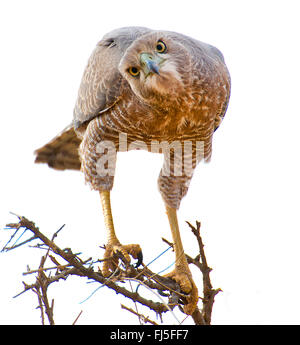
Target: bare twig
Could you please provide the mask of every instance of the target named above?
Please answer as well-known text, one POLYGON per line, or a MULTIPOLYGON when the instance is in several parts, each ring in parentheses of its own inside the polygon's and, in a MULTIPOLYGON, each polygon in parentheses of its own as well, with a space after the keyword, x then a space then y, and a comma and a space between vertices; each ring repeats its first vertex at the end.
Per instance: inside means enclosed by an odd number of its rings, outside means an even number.
POLYGON ((126 310, 139 317, 139 319, 140 319, 145 323, 149 323, 153 325, 158 325, 158 324, 150 319, 128 307, 124 306, 126 305, 121 304, 121 308, 126 310))
MULTIPOLYGON (((42 257, 38 269, 32 270, 28 269, 23 275, 36 274, 36 283, 29 285, 23 282, 24 290, 15 296, 16 297, 30 290, 36 294, 38 299, 38 307, 41 312, 41 316, 42 324, 44 324, 47 316, 48 321, 51 325, 55 325, 54 318, 54 298, 49 303, 48 292, 48 287, 53 283, 74 275, 87 278, 91 281, 101 284, 97 289, 104 286, 132 300, 135 304, 136 311, 123 305, 121 307, 137 316, 141 322, 157 325, 157 323, 146 317, 138 311, 137 303, 146 306, 162 319, 162 313, 171 312, 179 323, 180 323, 173 312, 175 306, 185 303, 185 295, 180 292, 180 287, 175 281, 152 272, 149 268, 143 264, 143 269, 136 269, 128 264, 120 265, 116 268, 114 274, 107 278, 103 276, 100 269, 94 270, 94 265, 103 261, 102 259, 93 261, 92 258, 86 260, 82 260, 79 253, 73 253, 70 248, 61 249, 54 241, 64 226, 55 232, 51 239, 44 235, 33 222, 24 217, 16 215, 19 219, 19 223, 12 223, 7 225, 7 229, 15 230, 11 237, 2 250, 3 251, 8 251, 35 240, 39 240, 43 243, 39 243, 34 247, 39 248, 46 249, 46 253, 42 257), (157 296, 157 301, 153 301, 142 296, 138 291, 139 284, 142 285, 153 292, 157 296), (135 292, 131 285, 131 291, 117 283, 127 281, 135 281, 138 285, 135 292), (33 234, 30 238, 21 243, 17 243, 22 236, 27 230, 33 234), (17 236, 19 231, 23 231, 13 245, 9 247, 9 243, 17 236), (50 260, 52 264, 46 266, 46 260, 50 260), (65 262, 61 263, 62 258, 65 262)), ((197 307, 192 316, 195 324, 201 325, 210 324, 214 298, 221 289, 213 289, 209 276, 211 269, 208 265, 204 251, 204 247, 200 233, 200 223, 196 221, 196 227, 187 222, 198 242, 199 254, 194 258, 186 254, 187 259, 189 264, 193 264, 201 271, 203 278, 203 296, 201 299, 203 306, 201 312, 197 307)), ((81 311, 72 324, 75 324, 83 311, 81 311)), ((173 248, 173 244, 164 239, 162 240, 173 248)))
POLYGON ((83 312, 82 309, 72 324, 73 325, 75 325, 79 318, 83 312))
MULTIPOLYGON (((44 234, 40 232, 39 228, 35 226, 33 222, 22 216, 18 216, 19 220, 19 223, 7 224, 7 227, 14 229, 26 228, 34 233, 35 237, 38 238, 48 247, 49 251, 47 251, 46 256, 50 255, 49 254, 50 250, 68 262, 68 266, 69 265, 73 267, 68 273, 69 274, 83 276, 105 285, 109 288, 114 290, 117 294, 121 294, 130 299, 148 307, 157 313, 160 314, 168 311, 168 308, 162 303, 158 302, 154 302, 145 298, 141 296, 136 292, 132 292, 123 287, 120 286, 106 278, 102 276, 101 272, 95 272, 92 267, 86 268, 84 265, 84 261, 80 259, 77 255, 72 253, 71 249, 67 249, 63 250, 57 246, 54 242, 47 238, 44 234)), ((26 285, 24 291, 17 295, 18 296, 22 293, 26 291, 31 289, 37 286, 34 284, 30 286, 26 285)), ((131 269, 136 276, 138 273, 132 266, 131 269)), ((173 281, 169 280, 171 286, 175 285, 173 281)))
POLYGON ((213 270, 208 266, 204 249, 204 245, 202 239, 200 235, 200 231, 201 223, 196 220, 196 228, 188 222, 186 222, 197 239, 199 250, 199 254, 194 260, 199 262, 199 265, 195 265, 200 268, 202 274, 203 280, 203 294, 204 296, 202 300, 203 305, 203 309, 202 313, 205 324, 211 324, 211 317, 214 300, 215 296, 222 290, 220 288, 216 289, 213 289, 210 278, 210 272, 213 270))

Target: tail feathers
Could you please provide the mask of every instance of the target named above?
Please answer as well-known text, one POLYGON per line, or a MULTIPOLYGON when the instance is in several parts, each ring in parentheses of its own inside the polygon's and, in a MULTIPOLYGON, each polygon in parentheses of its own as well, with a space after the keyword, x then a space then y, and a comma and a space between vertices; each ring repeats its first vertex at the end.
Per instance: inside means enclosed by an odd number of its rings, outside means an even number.
POLYGON ((48 143, 35 151, 36 158, 35 159, 35 163, 47 163, 49 167, 59 170, 71 169, 74 170, 80 170, 81 165, 78 150, 81 140, 77 136, 72 125, 70 125, 64 129, 61 133, 54 138, 48 143))

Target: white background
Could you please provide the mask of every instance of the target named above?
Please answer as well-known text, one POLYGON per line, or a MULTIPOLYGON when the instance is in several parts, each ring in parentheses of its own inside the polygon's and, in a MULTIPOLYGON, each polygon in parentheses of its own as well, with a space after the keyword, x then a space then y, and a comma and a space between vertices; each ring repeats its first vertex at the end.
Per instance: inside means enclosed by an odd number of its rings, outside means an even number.
MULTIPOLYGON (((181 32, 218 47, 223 53, 232 77, 232 96, 224 122, 214 137, 212 163, 199 165, 179 213, 181 231, 186 252, 196 256, 197 248, 194 238, 185 224, 185 220, 202 222, 202 233, 209 265, 213 268, 211 275, 213 286, 224 291, 217 295, 213 311, 213 324, 299 324, 300 288, 299 266, 300 262, 299 177, 299 116, 299 65, 300 61, 299 38, 300 29, 298 1, 173 1, 90 1, 57 1, 11 1, 0 2, 1 51, 0 56, 1 131, 0 226, 17 220, 8 211, 23 215, 32 220, 50 237, 63 224, 67 224, 56 240, 60 247, 71 247, 74 252, 81 251, 84 257, 100 258, 104 252, 97 247, 105 243, 105 234, 99 196, 85 185, 82 174, 77 172, 58 172, 41 165, 34 165, 33 151, 44 144, 70 123, 80 81, 87 60, 95 45, 105 33, 117 27, 138 25, 181 32)), ((139 243, 143 249, 146 264, 167 247, 160 239, 162 235, 171 241, 171 234, 156 183, 162 160, 160 156, 144 152, 132 152, 119 154, 112 202, 116 228, 122 243, 139 243)), ((55 299, 54 317, 57 324, 71 324, 82 309, 78 324, 137 324, 138 319, 120 308, 120 302, 132 307, 129 301, 104 288, 99 290, 88 300, 80 305, 98 286, 75 278, 50 286, 49 297, 55 299)), ((41 251, 25 248, 0 255, 1 279, 0 292, 0 324, 40 324, 40 316, 36 297, 31 291, 13 300, 12 296, 23 290, 22 280, 31 283, 33 278, 22 275, 28 263, 31 269, 38 268, 41 251)), ((162 269, 172 263, 173 257, 170 252, 151 267, 154 271, 162 269)), ((9 235, 6 231, 0 231, 0 245, 4 245, 9 235)), ((177 321, 171 317, 165 319, 166 323, 173 324, 177 321)), ((141 307, 141 311, 155 319, 154 315, 141 307)), ((178 311, 177 316, 181 321, 185 316, 178 311)), ((196 274, 195 279, 200 283, 200 276, 196 274)))

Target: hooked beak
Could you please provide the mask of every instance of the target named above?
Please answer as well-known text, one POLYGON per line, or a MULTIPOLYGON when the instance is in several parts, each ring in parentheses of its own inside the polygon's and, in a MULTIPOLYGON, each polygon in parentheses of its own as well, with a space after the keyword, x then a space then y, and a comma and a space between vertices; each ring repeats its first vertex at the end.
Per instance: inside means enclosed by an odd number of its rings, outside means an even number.
POLYGON ((159 65, 165 60, 161 58, 153 55, 149 53, 141 53, 140 56, 140 61, 146 77, 151 73, 160 74, 159 71, 160 66, 159 65))

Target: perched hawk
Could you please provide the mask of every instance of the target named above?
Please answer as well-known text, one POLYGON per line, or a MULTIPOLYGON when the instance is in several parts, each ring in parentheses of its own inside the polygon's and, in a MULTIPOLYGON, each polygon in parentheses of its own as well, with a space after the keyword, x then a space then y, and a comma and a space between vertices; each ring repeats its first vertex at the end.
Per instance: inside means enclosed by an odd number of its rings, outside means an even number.
MULTIPOLYGON (((117 151, 126 151, 133 148, 140 148, 164 154, 164 163, 158 179, 159 190, 164 201, 172 233, 176 259, 174 271, 167 275, 176 280, 187 297, 187 303, 184 307, 185 313, 192 314, 198 302, 198 293, 186 260, 178 226, 177 215, 181 200, 185 196, 196 165, 201 159, 210 160, 213 134, 220 124, 226 112, 230 93, 230 77, 221 52, 215 47, 178 33, 166 31, 157 31, 142 27, 125 27, 106 34, 98 44, 90 57, 82 78, 74 111, 73 123, 50 142, 36 151, 36 163, 46 163, 54 169, 74 169, 82 171, 88 184, 100 194, 108 237, 105 254, 106 259, 119 250, 129 263, 131 256, 141 262, 142 258, 140 245, 134 244, 123 245, 119 241, 115 232, 110 202, 110 191, 113 185, 117 151)), ((116 259, 104 262, 102 272, 104 276, 108 276, 116 269, 116 259)))

